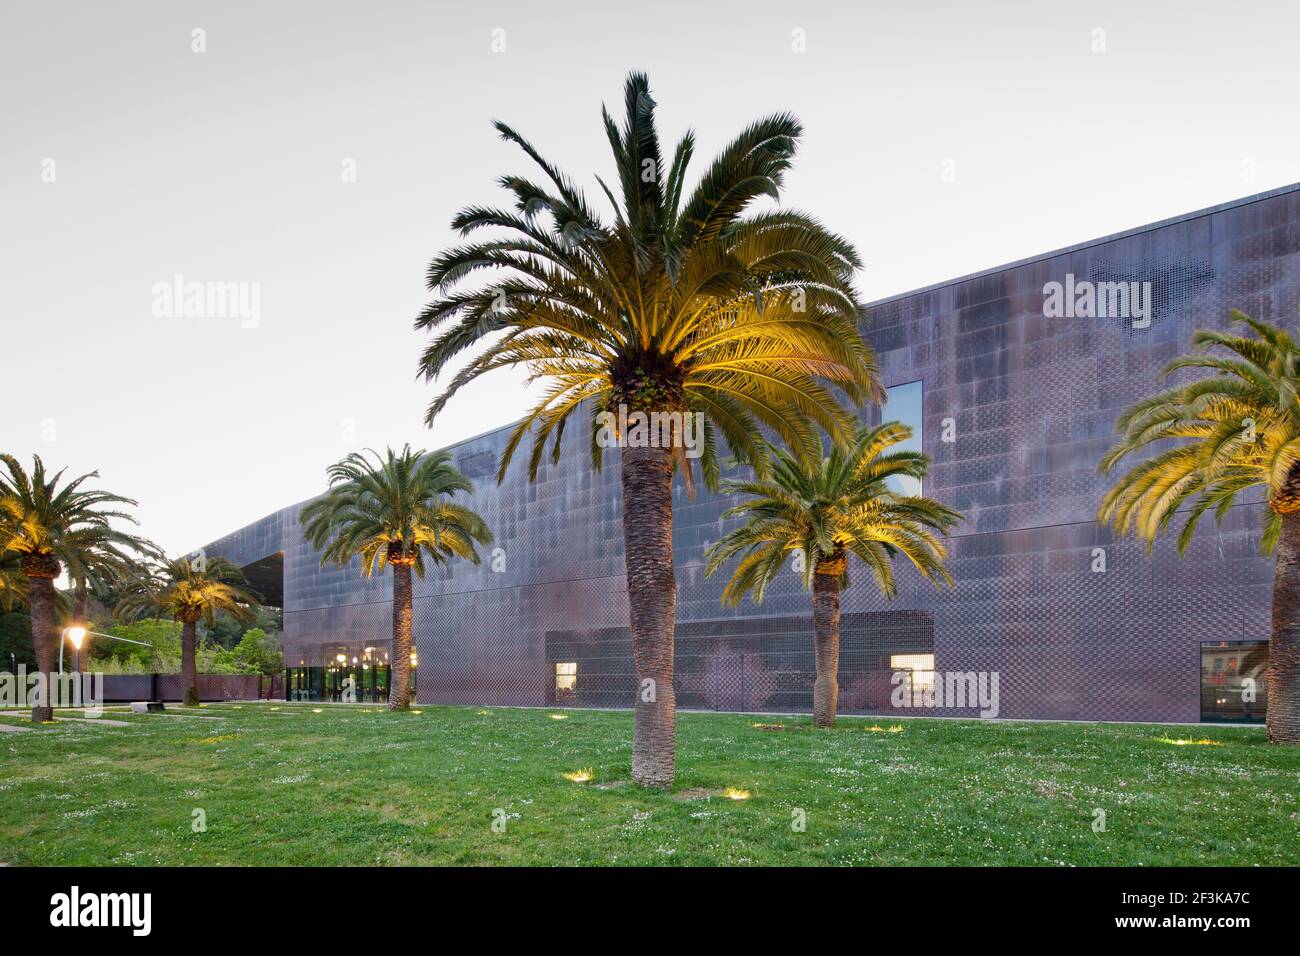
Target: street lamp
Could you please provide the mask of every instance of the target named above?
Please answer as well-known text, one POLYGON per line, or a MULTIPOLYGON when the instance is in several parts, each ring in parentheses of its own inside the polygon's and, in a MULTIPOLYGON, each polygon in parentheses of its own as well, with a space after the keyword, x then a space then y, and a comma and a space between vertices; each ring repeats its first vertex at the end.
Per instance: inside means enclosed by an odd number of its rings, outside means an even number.
MULTIPOLYGON (((79 672, 79 651, 88 632, 84 626, 75 625, 64 629, 63 636, 73 644, 75 653, 74 660, 74 672, 79 672)), ((60 641, 60 661, 59 672, 63 673, 63 645, 60 641)))
MULTIPOLYGON (((147 647, 152 646, 147 642, 124 638, 109 634, 92 631, 82 625, 75 625, 64 629, 62 636, 72 642, 77 653, 76 661, 79 669, 79 652, 83 642, 89 634, 100 638, 147 647)), ((64 641, 60 640, 59 672, 63 674, 64 641)))

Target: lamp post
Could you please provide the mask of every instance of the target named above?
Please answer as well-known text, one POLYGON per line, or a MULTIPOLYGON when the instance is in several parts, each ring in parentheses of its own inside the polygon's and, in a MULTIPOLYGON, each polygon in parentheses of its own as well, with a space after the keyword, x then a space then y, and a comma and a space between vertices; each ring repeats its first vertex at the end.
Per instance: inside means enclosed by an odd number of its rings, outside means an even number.
MULTIPOLYGON (((76 654, 74 669, 79 671, 79 652, 85 638, 90 635, 115 641, 149 647, 151 646, 148 642, 140 641, 92 631, 81 625, 75 625, 64 629, 62 636, 73 643, 76 654)), ((60 640, 59 674, 63 672, 64 641, 60 640)))
MULTIPOLYGON (((75 653, 74 662, 74 672, 79 671, 79 654, 81 646, 88 632, 84 626, 74 625, 64 629, 62 636, 73 644, 75 653)), ((59 673, 63 673, 63 642, 60 641, 60 650, 59 673)))

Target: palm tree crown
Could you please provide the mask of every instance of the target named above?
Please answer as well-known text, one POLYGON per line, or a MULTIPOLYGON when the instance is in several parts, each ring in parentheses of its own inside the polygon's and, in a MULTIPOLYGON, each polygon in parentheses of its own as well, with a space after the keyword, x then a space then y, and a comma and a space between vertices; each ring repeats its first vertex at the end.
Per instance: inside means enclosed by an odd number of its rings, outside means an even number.
POLYGON ((116 608, 116 614, 127 621, 152 616, 167 617, 185 623, 202 622, 211 629, 218 613, 226 613, 242 624, 249 624, 255 619, 261 598, 251 589, 239 568, 226 559, 218 557, 206 558, 201 562, 184 557, 164 562, 150 574, 134 583, 121 597, 116 608))
POLYGON ((1134 533, 1152 545, 1156 536, 1172 522, 1178 509, 1194 499, 1177 538, 1180 552, 1186 550, 1203 515, 1211 508, 1220 522, 1241 492, 1256 485, 1265 487, 1269 505, 1261 540, 1263 551, 1273 551, 1280 533, 1282 515, 1300 510, 1300 392, 1300 348, 1287 332, 1234 310, 1233 319, 1248 326, 1254 336, 1241 336, 1210 330, 1197 331, 1193 343, 1228 354, 1203 352, 1174 359, 1163 371, 1166 376, 1180 369, 1207 369, 1217 374, 1165 390, 1133 405, 1118 419, 1116 428, 1121 437, 1100 462, 1102 472, 1109 472, 1128 455, 1154 449, 1157 453, 1131 468, 1103 498, 1098 517, 1122 533, 1134 533))
POLYGON ((328 469, 331 488, 327 494, 304 507, 300 517, 309 541, 321 554, 322 565, 331 560, 341 566, 359 554, 364 575, 369 576, 390 564, 411 566, 422 578, 426 555, 437 564, 445 564, 455 557, 480 562, 474 543, 489 544, 493 537, 480 516, 467 508, 444 499, 457 491, 472 491, 472 482, 454 467, 448 452, 413 452, 408 444, 400 454, 388 449, 385 459, 372 451, 367 455, 354 452, 328 469))
POLYGON ((431 381, 463 350, 487 338, 488 347, 456 374, 428 411, 429 422, 464 384, 495 368, 522 365, 551 386, 513 433, 500 463, 500 480, 525 433, 536 427, 529 474, 534 477, 548 439, 556 460, 567 420, 586 401, 591 417, 593 463, 600 465, 596 415, 616 408, 699 412, 704 414, 703 474, 711 487, 717 480, 716 437, 721 434, 735 454, 761 468, 765 462, 759 422, 794 447, 821 450, 817 425, 835 435, 851 434, 851 420, 835 400, 840 394, 855 402, 879 394, 874 361, 858 330, 861 309, 851 278, 861 263, 852 245, 800 211, 746 212, 759 196, 777 197, 803 129, 792 115, 775 114, 752 124, 721 152, 690 191, 685 176, 695 146, 692 132, 684 134, 668 163, 662 153, 647 77, 632 73, 625 84, 626 118, 621 130, 607 111, 603 117, 617 172, 621 203, 602 179, 597 181, 613 208, 614 222, 604 222, 577 187, 510 126, 496 122, 502 138, 518 145, 543 171, 543 183, 510 174, 498 180, 513 196, 514 211, 474 205, 457 214, 452 225, 466 236, 492 226, 506 231, 506 237, 460 245, 434 259, 428 273, 428 288, 440 295, 417 319, 417 328, 441 331, 422 355, 421 372, 431 381), (457 291, 462 279, 486 269, 494 280, 481 288, 457 291))
POLYGON ((135 524, 135 519, 121 507, 137 505, 134 500, 105 491, 82 489, 86 480, 98 477, 98 472, 90 472, 61 485, 62 470, 49 477, 40 456, 33 456, 33 468, 30 477, 16 458, 7 454, 0 457, 8 474, 0 472, 0 553, 11 552, 18 554, 23 573, 29 577, 57 578, 64 567, 75 569, 91 566, 123 569, 133 564, 133 555, 155 555, 158 549, 140 536, 115 528, 114 521, 121 520, 135 524))
POLYGON ((790 555, 801 551, 805 559, 804 586, 811 589, 815 573, 836 575, 847 586, 847 555, 854 554, 868 566, 883 594, 891 598, 897 591, 890 559, 901 552, 927 579, 951 585, 951 578, 943 563, 948 551, 941 537, 963 517, 959 513, 924 496, 903 494, 890 487, 890 478, 924 478, 929 460, 922 452, 888 450, 912 436, 909 427, 893 421, 874 428, 860 427, 850 445, 833 445, 827 456, 813 460, 778 450, 771 478, 724 483, 726 493, 749 495, 749 499, 724 512, 723 518, 742 517, 748 521, 730 531, 707 551, 707 574, 711 574, 729 560, 740 555, 737 567, 723 594, 723 602, 735 605, 750 591, 758 603, 790 555))

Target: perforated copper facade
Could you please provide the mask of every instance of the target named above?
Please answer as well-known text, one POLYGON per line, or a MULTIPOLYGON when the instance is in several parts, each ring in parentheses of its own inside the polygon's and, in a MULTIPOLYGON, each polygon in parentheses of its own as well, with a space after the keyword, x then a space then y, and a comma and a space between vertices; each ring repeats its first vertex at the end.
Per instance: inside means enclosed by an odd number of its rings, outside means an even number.
MULTIPOLYGON (((933 651, 938 669, 998 673, 1002 717, 1198 721, 1201 642, 1266 637, 1272 562, 1257 553, 1258 497, 1234 507, 1222 527, 1205 526, 1181 561, 1167 540, 1149 558, 1140 544, 1116 541, 1093 520, 1105 483, 1095 470, 1121 408, 1155 388, 1164 362, 1186 350, 1195 328, 1226 328, 1233 306, 1264 319, 1295 324, 1300 291, 1300 187, 1293 187, 872 304, 867 334, 878 352, 886 384, 924 383, 924 449, 935 461, 925 492, 967 514, 952 544, 953 590, 938 592, 909 569, 900 569, 900 596, 882 601, 863 572, 845 595, 841 709, 889 712, 889 655, 933 651), (1129 319, 1045 318, 1043 287, 1071 273, 1077 280, 1150 282, 1155 306, 1148 328, 1135 328, 1129 319)), ((501 550, 478 567, 462 564, 417 583, 414 611, 421 703, 628 706, 633 691, 622 552, 617 454, 595 473, 575 433, 558 465, 545 464, 533 485, 518 466, 498 488, 492 477, 508 431, 503 429, 453 447, 456 462, 476 480, 470 504, 486 517, 501 550), (577 663, 574 687, 557 688, 555 663, 577 663)), ((811 709, 810 600, 791 571, 760 607, 721 608, 722 580, 703 576, 703 549, 721 535, 727 499, 702 492, 693 503, 676 489, 674 541, 678 579, 677 681, 681 707, 785 711, 811 709)), ((356 568, 323 570, 300 532, 295 505, 207 547, 246 564, 283 551, 286 662, 321 663, 333 648, 388 647, 390 583, 360 579, 356 568)))

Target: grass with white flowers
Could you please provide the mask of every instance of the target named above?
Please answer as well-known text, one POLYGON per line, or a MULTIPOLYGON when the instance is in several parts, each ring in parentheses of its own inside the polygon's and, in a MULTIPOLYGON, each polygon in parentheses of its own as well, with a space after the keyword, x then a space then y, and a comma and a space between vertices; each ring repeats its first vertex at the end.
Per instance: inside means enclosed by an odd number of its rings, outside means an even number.
POLYGON ((1259 727, 1187 727, 843 718, 834 732, 813 731, 808 718, 685 713, 678 716, 678 778, 673 793, 648 792, 628 784, 632 716, 627 712, 558 711, 427 706, 403 715, 365 707, 215 703, 179 717, 106 713, 129 728, 68 721, 27 733, 0 733, 0 863, 80 865, 545 864, 735 864, 1272 865, 1300 863, 1300 748, 1269 747, 1259 727))

